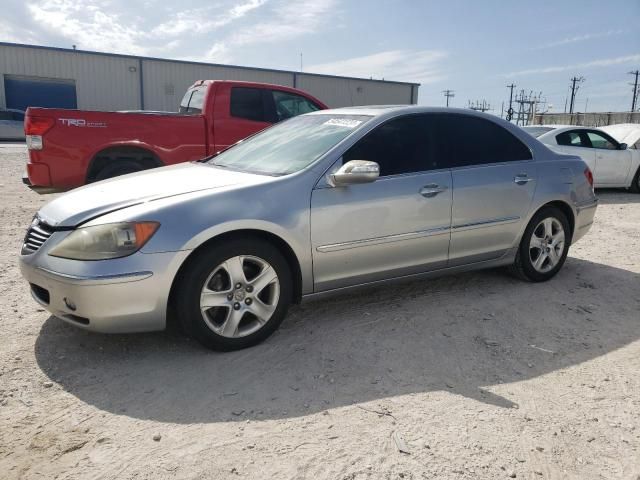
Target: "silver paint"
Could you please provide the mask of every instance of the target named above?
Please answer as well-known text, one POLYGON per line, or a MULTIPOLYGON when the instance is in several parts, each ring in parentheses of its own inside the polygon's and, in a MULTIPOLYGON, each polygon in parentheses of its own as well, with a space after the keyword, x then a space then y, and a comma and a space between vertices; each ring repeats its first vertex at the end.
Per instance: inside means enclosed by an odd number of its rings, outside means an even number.
POLYGON ((178 270, 194 250, 221 234, 241 231, 245 236, 257 232, 279 238, 295 257, 300 273, 300 293, 305 298, 397 279, 425 277, 512 263, 524 230, 534 213, 549 202, 564 204, 576 219, 572 237, 568 232, 566 241, 574 243, 586 233, 593 221, 597 200, 584 175, 585 163, 578 157, 557 154, 518 128, 495 117, 464 110, 417 107, 365 107, 323 111, 309 115, 371 115, 370 119, 308 167, 294 174, 275 177, 232 171, 197 163, 184 164, 133 174, 83 187, 63 195, 42 208, 38 215, 50 225, 69 228, 127 221, 157 221, 162 225, 141 251, 124 258, 90 262, 51 257, 47 253, 71 232, 56 230, 37 252, 20 256, 20 268, 27 281, 50 290, 51 302, 44 305, 51 313, 82 328, 105 332, 158 330, 165 327, 169 293, 178 270), (371 183, 343 186, 333 186, 330 176, 342 166, 341 155, 368 132, 389 119, 408 113, 452 112, 483 117, 503 126, 530 147, 534 160, 438 170, 383 177, 371 183), (89 318, 89 325, 78 324, 69 315, 89 318), (62 300, 69 299, 77 308, 72 313, 62 300))

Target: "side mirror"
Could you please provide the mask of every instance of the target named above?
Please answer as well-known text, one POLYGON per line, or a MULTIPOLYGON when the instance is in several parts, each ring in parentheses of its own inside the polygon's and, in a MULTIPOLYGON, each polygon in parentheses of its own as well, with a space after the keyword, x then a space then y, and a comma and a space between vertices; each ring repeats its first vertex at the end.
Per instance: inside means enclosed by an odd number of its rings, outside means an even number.
POLYGON ((334 173, 330 175, 330 179, 335 186, 343 186, 353 184, 371 183, 375 181, 379 176, 380 169, 378 164, 375 162, 363 160, 351 160, 343 165, 334 173))
POLYGON ((629 146, 625 143, 621 143, 620 145, 619 143, 619 150, 626 150, 628 147, 629 146))

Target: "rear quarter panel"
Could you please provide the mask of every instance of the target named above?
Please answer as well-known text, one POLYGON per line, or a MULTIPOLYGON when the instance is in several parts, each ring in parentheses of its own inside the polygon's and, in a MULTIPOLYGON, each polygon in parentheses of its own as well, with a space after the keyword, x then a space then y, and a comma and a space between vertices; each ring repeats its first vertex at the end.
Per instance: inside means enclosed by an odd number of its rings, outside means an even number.
POLYGON ((37 179, 34 184, 67 189, 79 186, 85 183, 88 168, 93 158, 103 149, 121 146, 139 147, 150 151, 165 165, 199 159, 206 155, 205 128, 204 117, 167 114, 153 114, 114 112, 98 112, 77 110, 45 109, 32 108, 29 113, 34 116, 50 117, 55 119, 55 124, 43 137, 44 149, 30 151, 30 162, 47 164, 50 176, 48 185, 37 179))

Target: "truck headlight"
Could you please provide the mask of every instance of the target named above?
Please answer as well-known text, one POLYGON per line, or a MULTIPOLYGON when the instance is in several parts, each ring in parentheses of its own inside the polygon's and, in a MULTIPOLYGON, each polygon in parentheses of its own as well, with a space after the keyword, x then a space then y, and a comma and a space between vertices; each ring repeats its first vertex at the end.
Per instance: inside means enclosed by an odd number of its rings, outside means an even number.
POLYGON ((139 250, 154 234, 160 225, 156 222, 124 222, 79 228, 74 231, 51 250, 48 255, 58 257, 79 260, 100 260, 124 257, 132 254, 139 250))

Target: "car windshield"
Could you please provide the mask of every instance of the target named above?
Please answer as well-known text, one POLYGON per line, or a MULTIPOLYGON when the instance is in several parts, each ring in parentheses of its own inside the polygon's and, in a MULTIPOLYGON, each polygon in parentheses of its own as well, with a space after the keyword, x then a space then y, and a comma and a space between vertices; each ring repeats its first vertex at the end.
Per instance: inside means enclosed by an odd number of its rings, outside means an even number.
POLYGON ((528 133, 534 137, 537 138, 546 133, 554 129, 554 128, 550 127, 536 126, 526 126, 522 128, 528 133))
POLYGON ((299 116, 278 124, 246 140, 240 142, 207 162, 211 165, 254 173, 278 176, 296 172, 307 167, 371 118, 365 115, 314 114, 299 116))

